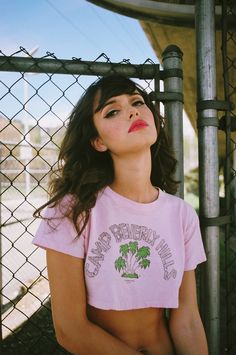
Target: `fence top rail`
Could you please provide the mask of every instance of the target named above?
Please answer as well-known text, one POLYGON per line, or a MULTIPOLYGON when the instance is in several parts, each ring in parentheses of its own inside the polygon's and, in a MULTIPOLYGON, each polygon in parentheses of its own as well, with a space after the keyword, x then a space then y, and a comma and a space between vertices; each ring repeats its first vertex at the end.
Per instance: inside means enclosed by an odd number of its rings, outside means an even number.
POLYGON ((47 58, 39 58, 14 56, 0 56, 0 71, 34 73, 51 73, 55 74, 94 75, 99 75, 103 76, 112 73, 140 79, 149 79, 158 78, 160 75, 160 64, 148 63, 148 59, 144 64, 133 64, 124 62, 122 63, 108 63, 92 61, 84 61, 75 58, 71 60, 47 58))

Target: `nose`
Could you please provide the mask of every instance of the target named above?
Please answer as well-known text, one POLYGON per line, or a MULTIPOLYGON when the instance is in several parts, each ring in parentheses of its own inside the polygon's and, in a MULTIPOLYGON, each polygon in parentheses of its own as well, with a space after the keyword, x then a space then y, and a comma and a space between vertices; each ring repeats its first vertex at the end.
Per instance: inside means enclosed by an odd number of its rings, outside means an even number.
POLYGON ((130 119, 134 118, 140 115, 139 114, 139 113, 137 109, 136 108, 132 108, 130 111, 129 118, 130 119))

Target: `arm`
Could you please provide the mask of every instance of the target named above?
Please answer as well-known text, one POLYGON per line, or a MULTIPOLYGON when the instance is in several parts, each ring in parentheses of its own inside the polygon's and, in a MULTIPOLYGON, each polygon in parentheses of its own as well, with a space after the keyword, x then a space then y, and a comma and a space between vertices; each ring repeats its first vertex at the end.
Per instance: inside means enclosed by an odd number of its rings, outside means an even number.
POLYGON ((180 289, 179 300, 179 308, 171 310, 169 323, 170 331, 175 348, 178 355, 200 355, 208 355, 208 349, 206 337, 205 333, 198 309, 196 287, 195 275, 194 271, 185 271, 180 289))
POLYGON ((85 355, 89 354, 98 355, 134 355, 140 353, 127 345, 88 320, 86 313, 86 304, 87 306, 83 267, 83 259, 74 257, 48 249, 47 252, 47 262, 49 282, 51 294, 53 320, 57 339, 61 346, 70 352, 76 355, 85 355))

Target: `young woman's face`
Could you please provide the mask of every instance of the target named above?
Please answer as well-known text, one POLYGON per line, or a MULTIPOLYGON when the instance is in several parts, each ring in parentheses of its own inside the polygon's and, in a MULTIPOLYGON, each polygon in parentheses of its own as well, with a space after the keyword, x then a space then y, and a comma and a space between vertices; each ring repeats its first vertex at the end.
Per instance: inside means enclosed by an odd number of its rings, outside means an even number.
POLYGON ((152 112, 145 103, 143 98, 137 91, 132 94, 123 94, 118 96, 112 97, 96 112, 96 110, 99 104, 99 93, 97 96, 94 107, 94 123, 98 133, 98 137, 94 139, 92 143, 95 149, 99 151, 104 151, 109 150, 112 156, 136 153, 141 150, 150 149, 150 146, 157 140, 157 132, 152 112))

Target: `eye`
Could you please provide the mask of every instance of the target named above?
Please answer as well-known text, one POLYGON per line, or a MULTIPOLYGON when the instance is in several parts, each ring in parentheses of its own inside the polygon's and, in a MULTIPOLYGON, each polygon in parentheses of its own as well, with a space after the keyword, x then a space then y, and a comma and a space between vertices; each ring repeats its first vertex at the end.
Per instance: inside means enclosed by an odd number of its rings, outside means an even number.
POLYGON ((145 102, 141 99, 137 99, 139 100, 135 100, 133 103, 134 106, 140 106, 145 105, 145 102))
POLYGON ((113 109, 113 110, 107 112, 104 117, 107 118, 111 118, 117 115, 118 111, 118 110, 113 109))

